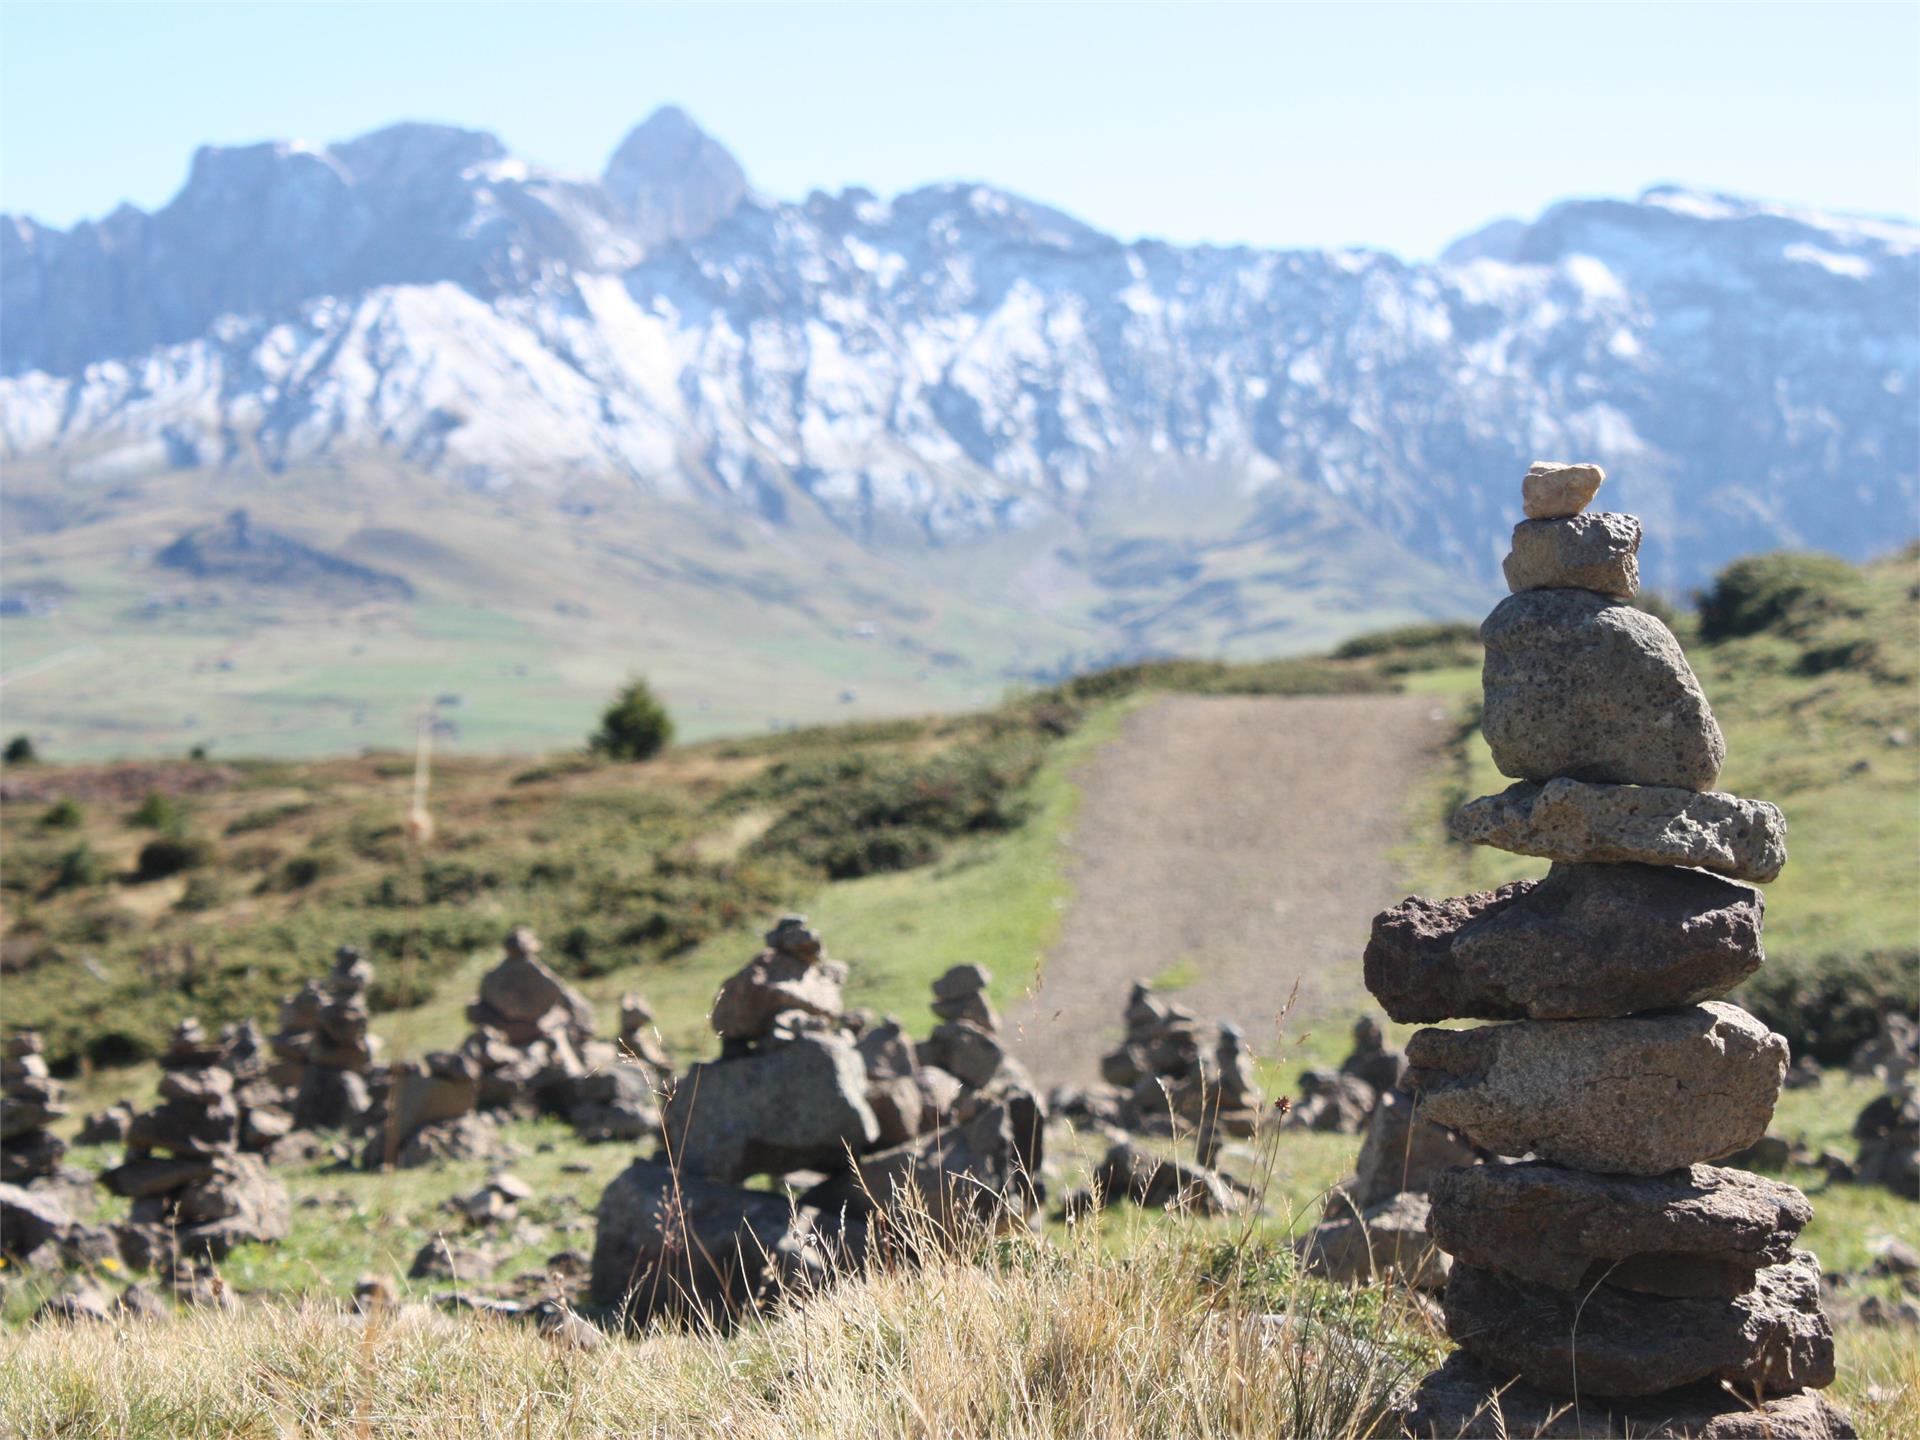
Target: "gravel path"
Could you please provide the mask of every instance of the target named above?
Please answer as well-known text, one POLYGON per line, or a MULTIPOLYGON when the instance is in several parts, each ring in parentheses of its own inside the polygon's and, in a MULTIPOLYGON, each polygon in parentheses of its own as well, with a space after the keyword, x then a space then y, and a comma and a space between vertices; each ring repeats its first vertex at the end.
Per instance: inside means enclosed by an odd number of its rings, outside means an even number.
POLYGON ((1274 1053, 1277 1018, 1297 980, 1301 997, 1288 1028, 1297 1035, 1305 1018, 1361 1003, 1360 959, 1374 912, 1402 897, 1388 852, 1404 838, 1409 788, 1431 764, 1448 724, 1444 705, 1423 696, 1258 698, 1175 696, 1137 709, 1076 777, 1084 790, 1067 866, 1075 895, 1033 993, 1012 1006, 1003 1029, 1020 1059, 1046 1084, 1097 1080, 1099 1056, 1116 1043, 1128 984, 1135 977, 1178 979, 1177 999, 1203 1016, 1235 1020, 1257 1052, 1274 1053))

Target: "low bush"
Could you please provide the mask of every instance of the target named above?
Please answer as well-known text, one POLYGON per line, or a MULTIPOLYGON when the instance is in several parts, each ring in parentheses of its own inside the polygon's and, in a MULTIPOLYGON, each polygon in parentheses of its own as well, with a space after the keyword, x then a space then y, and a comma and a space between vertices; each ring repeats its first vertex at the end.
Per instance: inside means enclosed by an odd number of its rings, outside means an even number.
POLYGON ((230 837, 255 832, 272 827, 313 810, 315 805, 310 800, 287 803, 252 811, 238 817, 227 825, 224 833, 230 837))
POLYGON ((103 869, 97 857, 88 845, 83 842, 66 851, 60 856, 49 887, 54 892, 98 885, 103 878, 103 869))
POLYGON ((149 791, 142 803, 128 816, 128 823, 133 826, 159 831, 177 830, 183 819, 180 808, 174 800, 160 791, 149 791))
POLYGON ((1740 998, 1745 1007, 1788 1040, 1794 1058, 1810 1055, 1824 1065, 1844 1064, 1858 1046, 1876 1033, 1882 1015, 1895 1009, 1914 1013, 1920 1002, 1915 992, 1920 983, 1920 949, 1891 949, 1804 957, 1770 958, 1765 967, 1746 984, 1740 998))
POLYGON ((212 847, 205 839, 182 835, 163 835, 143 845, 139 853, 133 878, 135 882, 144 883, 166 878, 185 871, 202 867, 212 858, 212 847))
POLYGON ((76 829, 83 823, 84 815, 80 806, 70 797, 64 797, 51 804, 40 819, 41 827, 49 829, 76 829))
POLYGON ((1836 556, 1815 552, 1780 551, 1739 559, 1721 570, 1699 602, 1701 639, 1714 643, 1770 630, 1793 636, 1824 616, 1847 613, 1856 608, 1861 579, 1856 568, 1836 556))
POLYGON ((788 803, 784 814, 749 849, 757 857, 787 859, 836 879, 914 867, 938 857, 946 841, 964 834, 1008 831, 1021 823, 1027 813, 1026 787, 1041 763, 1045 745, 1034 736, 956 746, 927 760, 852 755, 787 773, 778 765, 762 778, 765 787, 780 791, 788 803))

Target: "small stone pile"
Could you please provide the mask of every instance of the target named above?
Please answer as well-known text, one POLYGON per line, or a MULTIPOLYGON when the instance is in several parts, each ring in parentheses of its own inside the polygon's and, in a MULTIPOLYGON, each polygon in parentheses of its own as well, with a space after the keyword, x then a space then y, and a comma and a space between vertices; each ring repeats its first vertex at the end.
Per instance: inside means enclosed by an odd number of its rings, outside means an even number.
POLYGON ((1386 1044, 1383 1027, 1370 1015, 1358 1018, 1353 1029, 1353 1049, 1336 1070, 1310 1069, 1302 1072, 1296 1083, 1296 1096, 1282 1124, 1284 1128, 1346 1134, 1362 1133, 1382 1096, 1393 1091, 1399 1084, 1407 1063, 1404 1053, 1386 1044))
POLYGON ((63 1087, 51 1077, 44 1056, 44 1040, 36 1030, 22 1029, 11 1035, 0 1063, 0 1183, 20 1185, 55 1174, 66 1151, 65 1143, 50 1132, 49 1124, 68 1113, 61 1101, 63 1087))
POLYGON ((241 1152, 241 1115, 225 1044, 208 1038, 195 1020, 178 1025, 161 1059, 160 1105, 135 1117, 128 1131, 125 1162, 100 1177, 109 1190, 134 1200, 127 1222, 117 1227, 122 1258, 138 1268, 169 1269, 177 1259, 223 1258, 235 1243, 284 1239, 290 1223, 288 1194, 260 1156, 241 1152))
POLYGON ((445 1160, 480 1158, 492 1155, 498 1148, 494 1122, 478 1114, 480 1067, 469 1054, 458 1051, 439 1051, 393 1067, 383 1111, 376 1112, 360 1159, 367 1169, 407 1169, 445 1160))
POLYGON ((1869 1102, 1857 1116, 1852 1132, 1859 1145, 1858 1157, 1852 1168, 1852 1177, 1857 1183, 1884 1186, 1908 1200, 1920 1200, 1920 1084, 1910 1078, 1893 1086, 1884 1094, 1869 1102))
POLYGON ((1323 1205, 1322 1220, 1298 1245, 1308 1272, 1345 1283, 1393 1280, 1420 1290, 1438 1291, 1445 1284, 1450 1258, 1435 1246, 1428 1232, 1430 1187, 1442 1170, 1479 1163, 1479 1157, 1469 1142, 1455 1132, 1417 1115, 1414 1099, 1398 1086, 1381 1092, 1372 1110, 1353 1176, 1334 1189, 1323 1205))
POLYGON ((1821 1309, 1818 1262, 1793 1247, 1812 1210, 1797 1189, 1709 1162, 1748 1147, 1764 1133, 1787 1067, 1787 1044, 1742 1010, 1718 1000, 1761 965, 1762 896, 1747 883, 1771 880, 1784 864, 1784 823, 1774 806, 1711 791, 1725 753, 1720 731, 1679 645, 1660 621, 1627 603, 1636 592, 1640 523, 1631 516, 1582 513, 1604 477, 1594 465, 1535 465, 1522 487, 1526 513, 1505 566, 1511 593, 1484 623, 1484 735, 1511 789, 1466 805, 1452 823, 1455 837, 1553 860, 1548 877, 1453 900, 1411 899, 1377 917, 1365 961, 1367 985, 1396 1021, 1511 1021, 1467 1030, 1422 1029, 1410 1041, 1408 1082, 1422 1115, 1495 1154, 1532 1159, 1440 1171, 1430 1182, 1430 1233, 1453 1260, 1443 1300, 1448 1331, 1461 1349, 1421 1385, 1406 1419, 1414 1435, 1531 1434, 1558 1414, 1556 1434, 1820 1437, 1853 1433, 1815 1390, 1834 1379, 1833 1331, 1821 1309))
POLYGON ((658 1313, 700 1312, 716 1318, 825 1279, 831 1261, 855 1263, 904 1207, 922 1210, 936 1222, 1021 1223, 1037 1206, 1045 1109, 997 1040, 984 969, 958 966, 935 983, 935 1008, 942 1022, 917 1045, 897 1020, 878 1022, 843 1007, 847 966, 830 958, 803 916, 781 916, 758 954, 719 988, 709 1017, 722 1046, 719 1058, 694 1063, 674 1082, 660 1119, 664 1147, 658 1159, 637 1161, 610 1185, 598 1207, 592 1298, 635 1322, 658 1313), (764 1174, 783 1179, 781 1192, 744 1188, 741 1183, 764 1174))
POLYGON ((1262 1101, 1241 1032, 1231 1024, 1204 1022, 1184 1007, 1156 996, 1147 981, 1135 980, 1124 1009, 1125 1035, 1120 1045, 1100 1062, 1106 1092, 1061 1093, 1058 1098, 1065 1112, 1138 1133, 1169 1135, 1196 1132, 1202 1164, 1211 1164, 1218 1149, 1218 1133, 1249 1139, 1259 1127, 1262 1101))
POLYGON ((1920 1066, 1920 1020, 1897 1010, 1888 1010, 1881 1017, 1876 1034, 1857 1048, 1849 1060, 1848 1071, 1854 1077, 1883 1081, 1891 1087, 1897 1087, 1920 1066))
POLYGON ((482 1109, 530 1113, 539 1107, 539 1094, 546 1087, 586 1073, 580 1050, 593 1037, 594 1025, 590 1004, 540 959, 542 945, 530 927, 516 926, 506 937, 504 959, 482 978, 477 998, 467 1007, 467 1019, 476 1027, 464 1049, 479 1069, 479 1102, 482 1109))
POLYGON ((291 1118, 296 1129, 350 1129, 364 1122, 377 1105, 382 1080, 376 1068, 381 1042, 369 1034, 370 1012, 365 993, 373 978, 373 969, 359 948, 345 944, 338 949, 331 972, 323 983, 310 981, 281 1004, 280 1029, 270 1043, 275 1060, 267 1073, 270 1079, 292 1092, 291 1118))

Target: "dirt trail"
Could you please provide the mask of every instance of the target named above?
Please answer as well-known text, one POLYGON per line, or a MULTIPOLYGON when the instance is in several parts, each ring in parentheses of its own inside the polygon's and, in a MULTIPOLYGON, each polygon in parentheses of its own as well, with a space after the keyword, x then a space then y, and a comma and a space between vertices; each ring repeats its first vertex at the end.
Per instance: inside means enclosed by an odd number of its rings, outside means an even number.
POLYGON ((1448 726, 1444 704, 1423 696, 1258 698, 1179 696, 1154 702, 1128 715, 1119 733, 1076 776, 1084 791, 1067 866, 1076 893, 1034 995, 1013 1005, 1003 1030, 1017 1055, 1043 1083, 1095 1081, 1099 1056, 1116 1042, 1129 980, 1166 974, 1181 981, 1176 998, 1203 1016, 1235 1020, 1257 1052, 1273 1053, 1276 1018, 1297 980, 1301 996, 1290 1031, 1299 1032, 1302 1018, 1360 1002, 1360 958, 1374 912, 1401 897, 1388 851, 1403 839, 1409 788, 1431 764, 1448 726))

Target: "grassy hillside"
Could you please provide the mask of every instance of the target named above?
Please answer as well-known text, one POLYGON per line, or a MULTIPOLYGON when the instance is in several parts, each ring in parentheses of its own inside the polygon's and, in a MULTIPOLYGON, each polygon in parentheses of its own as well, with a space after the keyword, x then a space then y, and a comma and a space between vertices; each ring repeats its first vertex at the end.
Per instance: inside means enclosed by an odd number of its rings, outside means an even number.
POLYGON ((584 734, 601 699, 632 671, 646 672, 674 706, 688 738, 764 732, 784 725, 982 708, 1012 685, 1043 682, 1127 654, 1269 654, 1313 651, 1366 627, 1477 609, 1479 593, 1280 482, 1250 495, 1239 476, 1193 474, 1176 487, 1187 503, 1172 517, 1118 478, 1088 513, 970 546, 869 548, 804 512, 775 527, 723 506, 653 499, 626 487, 580 483, 497 492, 468 491, 389 465, 354 470, 223 476, 198 472, 86 483, 30 465, 11 465, 0 511, 7 612, 1 617, 7 723, 65 759, 176 755, 205 744, 217 755, 315 756, 407 743, 419 706, 447 696, 437 715, 459 753, 553 749, 584 734), (253 532, 282 544, 278 564, 207 563, 207 541, 241 508, 253 532))
MULTIPOLYGON (((371 946, 380 972, 374 1029, 402 1054, 457 1040, 462 1008, 509 923, 532 922, 603 1013, 627 987, 647 992, 680 1059, 712 1052, 702 1017, 716 981, 750 954, 771 912, 798 904, 853 967, 850 999, 928 1026, 927 981, 956 959, 984 960, 1003 1000, 1020 991, 1066 897, 1059 855, 1075 809, 1074 768, 1154 689, 1269 692, 1408 688, 1454 698, 1461 739, 1409 816, 1408 889, 1454 893, 1539 867, 1444 841, 1440 823, 1460 798, 1501 786, 1472 727, 1478 649, 1459 628, 1429 627, 1360 640, 1323 659, 1244 665, 1172 663, 1107 672, 968 716, 855 725, 684 746, 647 765, 610 765, 571 751, 536 761, 458 758, 435 768, 436 841, 417 852, 401 838, 411 756, 159 768, 9 766, 4 810, 6 1021, 48 1025, 57 1059, 82 1066, 75 1107, 152 1094, 153 1068, 108 1064, 145 1053, 179 1014, 260 1016, 345 938, 371 946), (135 880, 141 848, 169 835, 207 844, 200 864, 162 879, 135 880), (147 790, 185 789, 197 776, 207 787, 149 807, 147 790)), ((25 1331, 0 1337, 0 1413, 71 1433, 272 1432, 288 1413, 313 1433, 424 1433, 488 1418, 526 1434, 588 1434, 639 1413, 688 1417, 678 1433, 1089 1433, 1333 1433, 1389 1377, 1423 1366, 1441 1343, 1431 1321, 1370 1291, 1349 1297, 1297 1278, 1284 1244, 1353 1159, 1352 1138, 1287 1133, 1230 1163, 1265 1186, 1272 1214, 1250 1228, 1114 1214, 1098 1236, 1050 1228, 1048 1244, 976 1255, 917 1278, 878 1276, 836 1290, 825 1332, 804 1313, 778 1316, 733 1338, 655 1335, 580 1357, 486 1319, 409 1314, 361 1332, 322 1309, 275 1311, 261 1324, 190 1317, 122 1350, 25 1331), (1294 1343, 1242 1351, 1203 1341, 1279 1311, 1294 1343), (1372 1373, 1315 1373, 1301 1355, 1379 1354, 1372 1373)), ((1769 970, 1832 974, 1828 957, 1912 946, 1920 898, 1919 575, 1906 557, 1828 575, 1747 633, 1676 619, 1729 739, 1728 788, 1777 800, 1788 812, 1794 859, 1769 894, 1769 970)), ((442 1202, 480 1180, 479 1163, 385 1176, 290 1168, 296 1232, 283 1246, 243 1248, 225 1269, 240 1290, 340 1298, 362 1271, 398 1272, 447 1221, 442 1202)), ((556 1250, 591 1248, 588 1208, 629 1147, 579 1147, 548 1121, 512 1125, 513 1166, 541 1195, 503 1255, 495 1284, 539 1271, 556 1250)), ((1845 1327, 1838 1397, 1873 1440, 1906 1434, 1920 1418, 1920 1373, 1900 1332, 1845 1327)), ((1795 1170, 1817 1206, 1806 1240, 1831 1269, 1859 1272, 1884 1236, 1920 1244, 1920 1206, 1795 1170)), ((1823 1089, 1783 1095, 1775 1129, 1850 1152, 1844 1133, 1871 1087, 1831 1077, 1823 1089)), ((1289 1053, 1262 1058, 1270 1094, 1343 1053, 1347 1016, 1295 1016, 1289 1053)), ((1060 1142, 1070 1185, 1098 1145, 1060 1142)), ((9 1319, 31 1310, 38 1282, 9 1290, 9 1319)), ((1888 1281, 1855 1282, 1848 1295, 1895 1293, 1888 1281)))

